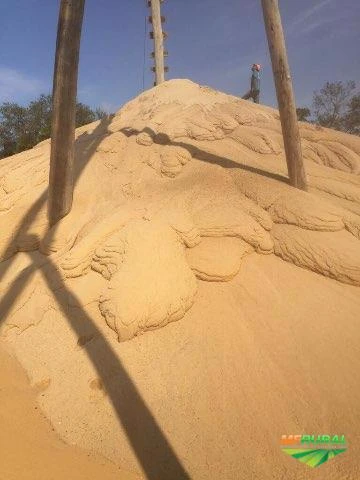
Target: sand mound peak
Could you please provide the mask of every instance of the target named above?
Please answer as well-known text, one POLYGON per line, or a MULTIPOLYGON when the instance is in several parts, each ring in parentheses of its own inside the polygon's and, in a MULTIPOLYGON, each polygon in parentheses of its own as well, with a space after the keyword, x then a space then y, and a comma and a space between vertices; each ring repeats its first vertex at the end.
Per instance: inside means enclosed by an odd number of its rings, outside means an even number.
MULTIPOLYGON (((82 127, 76 131, 76 179, 73 210, 51 230, 47 226, 46 205, 50 143, 46 140, 31 150, 4 160, 0 164, 0 274, 2 278, 2 333, 16 348, 34 379, 41 382, 43 377, 56 376, 43 407, 53 416, 55 407, 72 421, 59 431, 67 438, 82 438, 78 426, 70 429, 75 414, 54 397, 59 393, 59 382, 67 381, 58 371, 76 357, 80 360, 78 374, 99 375, 102 367, 90 367, 81 350, 98 344, 100 331, 115 349, 113 335, 124 341, 186 317, 177 328, 184 328, 189 319, 199 314, 197 303, 203 306, 199 279, 214 283, 220 298, 227 281, 240 282, 244 265, 286 260, 302 279, 306 269, 345 284, 360 286, 360 138, 306 124, 300 124, 310 191, 306 193, 289 187, 278 112, 271 108, 253 104, 186 80, 172 80, 141 94, 118 111, 114 117, 82 127), (48 363, 33 358, 29 342, 39 346, 41 337, 52 344, 51 336, 57 336, 64 352, 55 347, 48 363), (61 323, 65 317, 72 319, 75 335, 61 323)), ((124 435, 117 439, 125 452, 113 454, 108 442, 105 454, 134 466, 129 447, 124 447, 124 435)), ((110 408, 102 392, 92 393, 87 418, 100 405, 108 413, 110 408)), ((137 339, 123 344, 120 356, 150 343, 137 339)), ((263 277, 264 285, 257 285, 259 296, 265 288, 269 298, 282 296, 263 277)), ((221 465, 221 474, 210 477, 202 474, 193 478, 234 478, 221 465)), ((88 382, 79 383, 79 392, 87 392, 88 382)), ((152 334, 160 337, 168 335, 166 328, 152 334)), ((107 387, 111 392, 113 377, 109 372, 107 387)), ((104 427, 104 436, 112 429, 110 420, 104 427)), ((85 439, 97 428, 95 419, 85 439)), ((246 289, 258 274, 254 271, 246 289)))
MULTIPOLYGON (((4 226, 0 238, 3 261, 19 250, 33 250, 39 247, 42 254, 50 256, 65 278, 85 275, 91 270, 96 271, 96 250, 115 237, 121 243, 118 233, 130 222, 143 219, 144 231, 147 221, 159 228, 159 219, 177 234, 158 250, 163 253, 175 247, 177 240, 189 247, 194 237, 196 245, 204 237, 235 237, 262 253, 274 252, 271 224, 295 225, 298 229, 317 231, 313 255, 321 255, 322 237, 326 246, 333 241, 336 245, 328 253, 336 268, 330 269, 335 279, 359 285, 360 257, 353 245, 360 221, 351 205, 359 205, 359 154, 352 148, 359 140, 337 132, 321 130, 320 140, 316 139, 317 127, 302 128, 311 194, 298 191, 287 185, 285 165, 277 110, 249 103, 187 80, 172 80, 148 91, 128 103, 110 120, 83 127, 77 131, 77 178, 73 212, 47 233, 45 206, 49 143, 45 142, 34 149, 6 160, 2 166, 2 219, 4 226), (348 275, 341 271, 342 250, 355 250, 348 262, 355 275, 348 275), (40 202, 33 219, 23 213, 36 201, 40 202), (337 235, 323 235, 319 232, 336 232, 345 229, 340 245, 337 235), (317 197, 317 191, 328 193, 329 201, 317 197), (337 196, 344 200, 336 207, 337 196)), ((158 301, 149 295, 141 313, 130 314, 134 335, 157 325, 151 318, 152 303, 158 301)), ((317 266, 306 256, 283 255, 283 248, 297 250, 297 244, 274 248, 275 253, 298 265, 328 275, 329 269, 317 266)), ((169 322, 174 307, 164 298, 157 317, 159 326, 169 322)), ((127 278, 127 271, 137 267, 128 262, 126 248, 123 265, 118 265, 117 276, 127 278)), ((182 313, 191 306, 194 296, 190 285, 182 313)), ((146 262, 152 251, 140 253, 141 247, 137 254, 146 262)), ((188 281, 188 277, 178 274, 178 281, 188 281)), ((119 290, 112 285, 113 296, 120 295, 119 290)), ((104 315, 104 302, 99 301, 99 308, 104 315)), ((125 299, 133 298, 134 293, 124 293, 125 299)), ((185 272, 187 263, 184 255, 182 268, 185 272)), ((141 270, 135 274, 141 285, 141 270)), ((275 234, 277 245, 283 236, 275 234)), ((153 271, 160 274, 154 262, 153 271)), ((115 327, 118 322, 107 322, 115 327)))

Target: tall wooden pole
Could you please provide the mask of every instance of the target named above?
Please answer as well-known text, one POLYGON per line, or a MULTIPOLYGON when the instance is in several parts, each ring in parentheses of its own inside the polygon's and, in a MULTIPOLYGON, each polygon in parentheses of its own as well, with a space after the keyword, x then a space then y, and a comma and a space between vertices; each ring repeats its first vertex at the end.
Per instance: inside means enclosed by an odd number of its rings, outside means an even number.
POLYGON ((53 100, 51 146, 48 207, 49 224, 53 225, 64 216, 68 214, 72 207, 74 158, 75 122, 78 68, 81 32, 85 0, 61 0, 58 26, 53 84, 53 100))
POLYGON ((153 25, 155 52, 155 80, 156 86, 165 81, 164 56, 164 40, 162 27, 161 14, 161 9, 160 4, 161 0, 150 0, 151 4, 152 23, 153 25))
POLYGON ((290 184, 293 186, 303 190, 307 190, 307 186, 306 175, 302 155, 301 142, 296 112, 296 107, 286 49, 284 36, 279 8, 278 4, 278 0, 262 0, 263 13, 268 41, 277 95, 285 149, 290 184))

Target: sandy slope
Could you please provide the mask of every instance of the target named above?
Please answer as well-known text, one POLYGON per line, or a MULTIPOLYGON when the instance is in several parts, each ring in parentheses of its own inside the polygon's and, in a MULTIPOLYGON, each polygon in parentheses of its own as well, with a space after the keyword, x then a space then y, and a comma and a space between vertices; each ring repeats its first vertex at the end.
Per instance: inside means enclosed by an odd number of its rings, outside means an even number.
POLYGON ((14 351, 28 373, 32 385, 41 390, 37 400, 64 440, 101 453, 119 465, 154 480, 191 478, 205 480, 309 478, 309 469, 279 451, 279 438, 286 433, 345 433, 351 449, 312 473, 310 478, 356 480, 360 475, 357 463, 360 393, 359 380, 360 246, 360 138, 302 123, 301 132, 310 192, 301 192, 288 186, 278 112, 268 107, 258 106, 184 80, 172 80, 139 96, 110 119, 77 129, 76 182, 73 211, 54 228, 48 229, 46 218, 46 190, 49 155, 49 141, 0 163, 0 217, 1 339, 14 351))
POLYGON ((36 391, 30 390, 27 379, 20 365, 4 350, 0 348, 0 379, 1 383, 0 394, 0 413, 1 425, 0 434, 1 468, 0 476, 1 480, 60 480, 68 479, 77 480, 96 480, 100 478, 106 480, 134 480, 138 478, 129 473, 125 473, 113 464, 93 452, 85 452, 74 446, 69 446, 63 443, 56 435, 52 427, 42 414, 36 402, 36 391))

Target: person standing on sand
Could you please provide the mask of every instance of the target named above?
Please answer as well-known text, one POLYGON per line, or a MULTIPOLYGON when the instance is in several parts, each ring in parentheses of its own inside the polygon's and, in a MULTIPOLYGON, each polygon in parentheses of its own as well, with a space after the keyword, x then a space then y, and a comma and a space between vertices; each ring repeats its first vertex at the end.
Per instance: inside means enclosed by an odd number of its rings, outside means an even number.
POLYGON ((260 95, 260 75, 261 65, 259 64, 253 64, 252 66, 251 87, 250 91, 243 96, 242 98, 246 100, 250 99, 251 98, 253 99, 254 103, 259 103, 260 95))

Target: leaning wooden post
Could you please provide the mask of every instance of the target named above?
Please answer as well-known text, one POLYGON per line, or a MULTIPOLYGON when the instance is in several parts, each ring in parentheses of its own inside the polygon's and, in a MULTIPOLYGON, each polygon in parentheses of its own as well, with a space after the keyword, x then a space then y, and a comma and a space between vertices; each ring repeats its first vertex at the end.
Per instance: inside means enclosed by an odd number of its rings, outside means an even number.
POLYGON ((49 224, 53 225, 71 211, 73 194, 75 122, 78 68, 81 32, 85 0, 61 0, 58 25, 53 85, 53 100, 50 166, 48 208, 49 224))
POLYGON ((307 190, 307 184, 305 170, 302 155, 301 142, 296 112, 296 107, 286 49, 284 36, 279 8, 278 4, 278 0, 262 0, 263 13, 268 41, 276 89, 281 121, 288 172, 291 185, 303 190, 307 190))
POLYGON ((162 0, 150 0, 153 29, 154 40, 155 62, 155 80, 156 86, 165 81, 164 54, 164 39, 162 27, 161 10, 160 4, 162 0))

